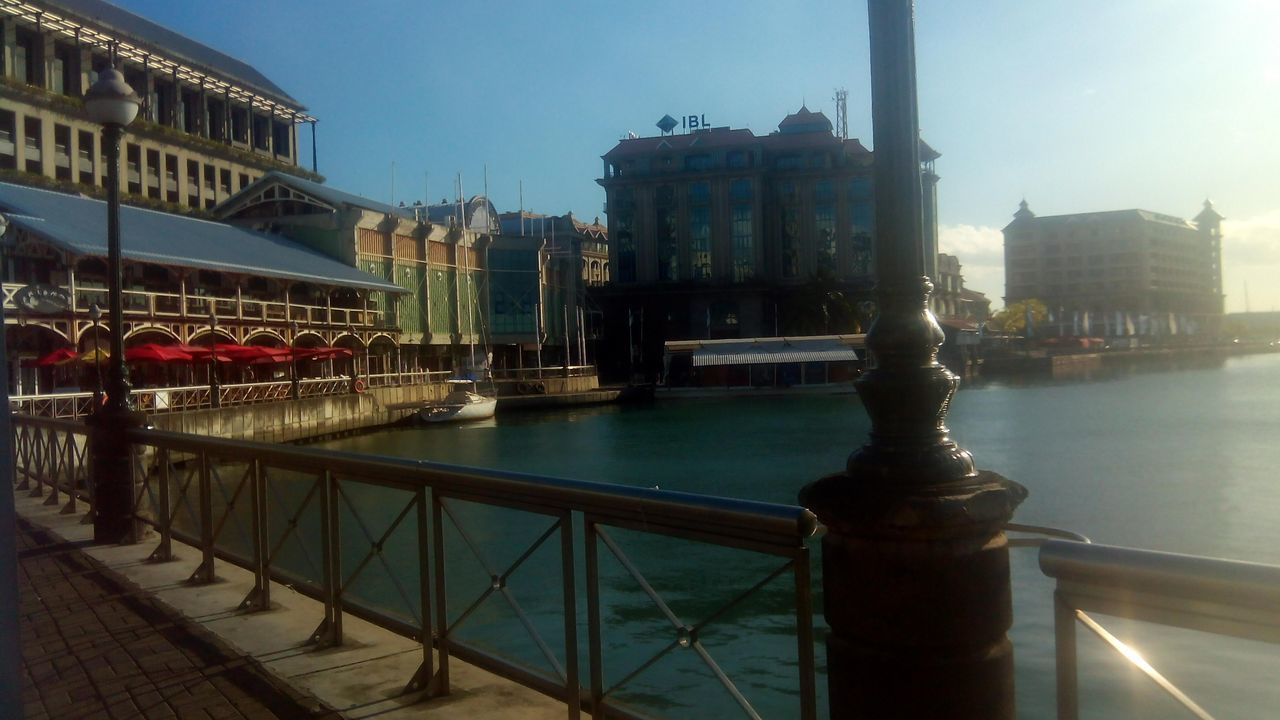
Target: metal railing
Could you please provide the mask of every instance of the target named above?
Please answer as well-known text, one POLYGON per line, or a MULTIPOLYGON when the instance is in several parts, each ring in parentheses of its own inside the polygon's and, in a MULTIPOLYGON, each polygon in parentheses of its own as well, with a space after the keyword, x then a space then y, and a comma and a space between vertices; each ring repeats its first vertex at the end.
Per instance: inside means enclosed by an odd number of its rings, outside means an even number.
POLYGON ((1211 720, 1213 716, 1152 666, 1150 662, 1101 625, 1089 612, 1228 636, 1280 644, 1280 567, 1267 565, 1094 544, 1073 533, 1046 528, 1010 525, 1008 529, 1070 539, 1022 540, 1016 544, 1039 546, 1039 565, 1045 575, 1057 581, 1054 598, 1057 704, 1059 720, 1078 720, 1079 701, 1076 622, 1092 632, 1195 718, 1211 720))
MULTIPOLYGON (((39 395, 16 395, 9 398, 11 412, 39 417, 65 419, 82 419, 93 413, 95 392, 76 392, 39 395)), ((150 414, 211 408, 211 392, 208 384, 159 388, 141 388, 132 392, 136 409, 150 414)), ((220 384, 220 407, 226 407, 292 399, 292 382, 288 380, 253 383, 220 384)), ((450 376, 450 371, 413 371, 401 373, 383 373, 361 377, 369 387, 390 387, 441 382, 450 376)), ((353 380, 347 376, 322 378, 307 378, 298 380, 299 398, 347 394, 353 391, 353 380)))
MULTIPOLYGON (((122 294, 124 312, 128 316, 144 316, 162 318, 193 318, 205 322, 213 312, 218 318, 282 323, 295 322, 305 326, 318 325, 344 327, 351 325, 358 327, 378 327, 381 312, 373 308, 348 308, 241 297, 218 297, 193 293, 186 294, 136 289, 123 289, 122 294)), ((92 306, 106 307, 108 303, 108 292, 105 286, 78 285, 74 294, 72 311, 87 314, 92 306)), ((18 283, 3 283, 4 309, 16 312, 17 308, 13 300, 14 295, 25 286, 18 283)))
MULTIPOLYGON (((788 715, 816 718, 816 675, 808 540, 820 529, 814 516, 803 508, 267 444, 222 440, 145 429, 132 431, 137 517, 160 535, 153 559, 169 559, 175 539, 197 547, 201 557, 191 582, 212 582, 218 563, 231 563, 254 573, 254 587, 240 606, 247 610, 268 608, 272 580, 324 603, 324 619, 309 638, 317 646, 342 643, 344 614, 356 616, 421 642, 422 660, 405 689, 435 696, 449 692, 451 658, 457 658, 564 701, 569 716, 646 717, 656 709, 637 707, 641 678, 683 652, 708 682, 723 689, 745 717, 761 718, 753 699, 767 691, 734 680, 713 630, 736 627, 732 616, 750 599, 766 601, 766 612, 793 619, 794 660, 774 658, 797 673, 788 715), (681 605, 688 618, 663 593, 689 590, 661 582, 664 568, 648 568, 631 549, 648 543, 679 544, 659 557, 681 557, 700 548, 749 556, 759 578, 710 601, 681 605), (666 629, 642 652, 619 626, 638 600, 650 603, 666 629), (585 645, 581 636, 580 592, 586 596, 585 645)), ((20 487, 46 485, 85 498, 85 427, 76 423, 15 416, 20 487)))
MULTIPOLYGON (((566 368, 562 366, 546 366, 542 367, 511 369, 492 369, 493 378, 500 381, 507 380, 528 381, 542 379, 548 379, 566 376, 566 368)), ((596 375, 596 369, 594 365, 569 365, 567 377, 587 377, 596 375)))

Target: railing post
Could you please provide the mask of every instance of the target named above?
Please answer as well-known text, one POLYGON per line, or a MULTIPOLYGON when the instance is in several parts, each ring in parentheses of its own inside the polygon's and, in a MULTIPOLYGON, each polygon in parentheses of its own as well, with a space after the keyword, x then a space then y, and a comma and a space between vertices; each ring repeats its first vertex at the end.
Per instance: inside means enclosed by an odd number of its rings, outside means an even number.
POLYGON ((448 694, 450 690, 449 655, 450 651, 450 640, 448 630, 447 605, 446 560, 444 541, 442 499, 434 488, 432 492, 432 527, 434 556, 435 600, 434 608, 437 634, 436 641, 438 664, 437 679, 438 677, 437 691, 441 694, 448 694))
POLYGON ((249 477, 251 498, 251 531, 253 547, 253 567, 255 579, 255 586, 238 608, 242 610, 251 609, 255 611, 270 609, 270 587, 268 515, 266 504, 265 473, 261 459, 250 460, 249 477))
POLYGON ((573 525, 572 513, 566 510, 560 516, 562 591, 564 610, 566 697, 569 719, 575 720, 581 716, 581 687, 579 673, 576 599, 573 525))
POLYGON ((1058 720, 1078 720, 1078 703, 1077 653, 1076 614, 1075 610, 1066 600, 1059 589, 1054 591, 1055 650, 1057 716, 1058 720))
POLYGON ((214 566, 214 531, 212 513, 211 470, 211 460, 207 452, 202 452, 200 456, 199 481, 200 547, 202 558, 200 564, 190 577, 189 582, 200 584, 209 583, 215 579, 214 566))
POLYGON ((812 611, 812 581, 810 571, 810 556, 808 548, 801 544, 793 559, 793 569, 796 597, 797 644, 800 700, 800 717, 804 720, 813 720, 817 717, 816 696, 816 671, 812 611))
POLYGON ((433 621, 431 616, 430 577, 431 568, 430 557, 430 530, 428 526, 427 487, 421 484, 415 492, 415 515, 417 534, 419 573, 419 599, 420 603, 422 660, 418 670, 405 688, 405 693, 425 690, 428 697, 433 697, 438 694, 433 657, 433 621))
POLYGON ((337 481, 332 472, 325 470, 318 480, 322 485, 320 489, 321 508, 322 590, 325 608, 323 621, 311 637, 311 642, 324 647, 342 644, 341 577, 341 556, 337 481))
POLYGON ((1011 720, 1014 716, 1013 653, 1006 634, 1012 618, 1008 549, 1002 529, 1026 490, 994 473, 976 471, 972 456, 949 438, 944 418, 959 380, 936 361, 943 334, 927 303, 931 292, 923 230, 923 201, 916 97, 912 0, 868 0, 874 148, 876 298, 879 312, 866 341, 875 362, 857 381, 857 391, 873 425, 868 442, 849 457, 845 472, 819 480, 803 489, 800 502, 813 510, 829 529, 822 542, 830 708, 832 718, 1011 720))
POLYGON ((600 706, 603 696, 602 638, 599 581, 598 541, 595 522, 588 513, 584 518, 585 568, 585 578, 588 609, 588 633, 591 712, 593 718, 605 717, 600 706))
POLYGON ((172 532, 170 486, 170 451, 166 448, 159 448, 157 452, 157 461, 159 468, 157 493, 158 497, 158 504, 156 522, 160 536, 160 543, 148 558, 151 562, 163 562, 173 559, 171 541, 172 532))

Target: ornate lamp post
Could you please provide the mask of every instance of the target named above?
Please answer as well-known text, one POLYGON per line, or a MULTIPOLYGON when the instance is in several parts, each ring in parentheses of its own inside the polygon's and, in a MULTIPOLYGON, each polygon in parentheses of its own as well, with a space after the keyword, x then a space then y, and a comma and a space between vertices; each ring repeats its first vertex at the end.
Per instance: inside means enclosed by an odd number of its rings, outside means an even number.
POLYGON ((120 141, 124 128, 135 119, 141 102, 120 71, 112 67, 102 73, 84 97, 85 110, 90 120, 102 125, 103 149, 107 157, 107 224, 110 352, 107 383, 107 400, 94 414, 93 469, 96 497, 94 540, 99 543, 131 542, 134 538, 131 448, 125 436, 128 428, 141 424, 140 418, 133 412, 123 346, 122 267, 119 210, 120 204, 119 167, 120 141))
POLYGON ((879 314, 867 335, 874 366, 857 381, 857 389, 873 425, 868 442, 849 457, 845 472, 819 480, 802 490, 801 503, 814 510, 827 527, 823 551, 831 717, 869 717, 1011 720, 1014 716, 1012 649, 1006 635, 1012 616, 1007 545, 1002 528, 1026 493, 1022 487, 995 474, 976 470, 972 456, 949 438, 944 418, 959 380, 936 361, 943 334, 928 305, 932 287, 926 268, 911 0, 868 0, 873 110, 876 229, 875 262, 879 314))
POLYGON ((102 403, 103 382, 101 356, 99 345, 101 330, 100 322, 102 314, 102 310, 97 304, 93 304, 90 309, 89 314, 93 323, 95 343, 95 361, 96 381, 94 399, 94 405, 95 411, 102 403))
POLYGON ((220 408, 220 384, 218 376, 218 363, 216 351, 218 322, 216 311, 216 299, 210 298, 210 315, 209 319, 210 327, 210 400, 212 408, 220 408))

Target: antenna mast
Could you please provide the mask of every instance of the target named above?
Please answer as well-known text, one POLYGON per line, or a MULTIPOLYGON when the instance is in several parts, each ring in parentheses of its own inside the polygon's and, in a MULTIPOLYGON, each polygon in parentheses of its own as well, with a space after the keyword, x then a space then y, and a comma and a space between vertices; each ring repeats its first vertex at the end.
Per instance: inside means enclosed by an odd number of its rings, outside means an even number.
POLYGON ((848 129, 847 106, 848 90, 843 88, 835 89, 836 115, 836 121, 835 121, 837 137, 842 141, 848 140, 848 129))

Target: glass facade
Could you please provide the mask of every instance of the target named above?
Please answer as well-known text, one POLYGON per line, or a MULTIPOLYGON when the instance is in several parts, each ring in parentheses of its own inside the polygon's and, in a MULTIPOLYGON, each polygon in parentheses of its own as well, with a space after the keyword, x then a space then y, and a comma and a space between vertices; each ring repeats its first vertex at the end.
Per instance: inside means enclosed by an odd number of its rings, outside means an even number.
POLYGON ((838 273, 837 256, 835 191, 833 181, 823 180, 814 184, 814 230, 816 241, 817 268, 819 273, 834 276, 838 273))
POLYGON ((730 186, 731 216, 732 276, 734 282, 745 282, 753 279, 755 272, 755 264, 753 226, 753 194, 751 181, 746 179, 733 180, 730 186))
POLYGON ((669 186, 661 186, 656 189, 654 202, 655 212, 656 245, 658 253, 657 277, 659 281, 675 281, 679 279, 679 247, 677 227, 677 211, 673 188, 669 186))
POLYGON ((708 280, 712 276, 711 253, 710 200, 709 184, 704 182, 690 184, 688 193, 689 203, 689 228, 691 263, 691 277, 695 280, 708 280))

